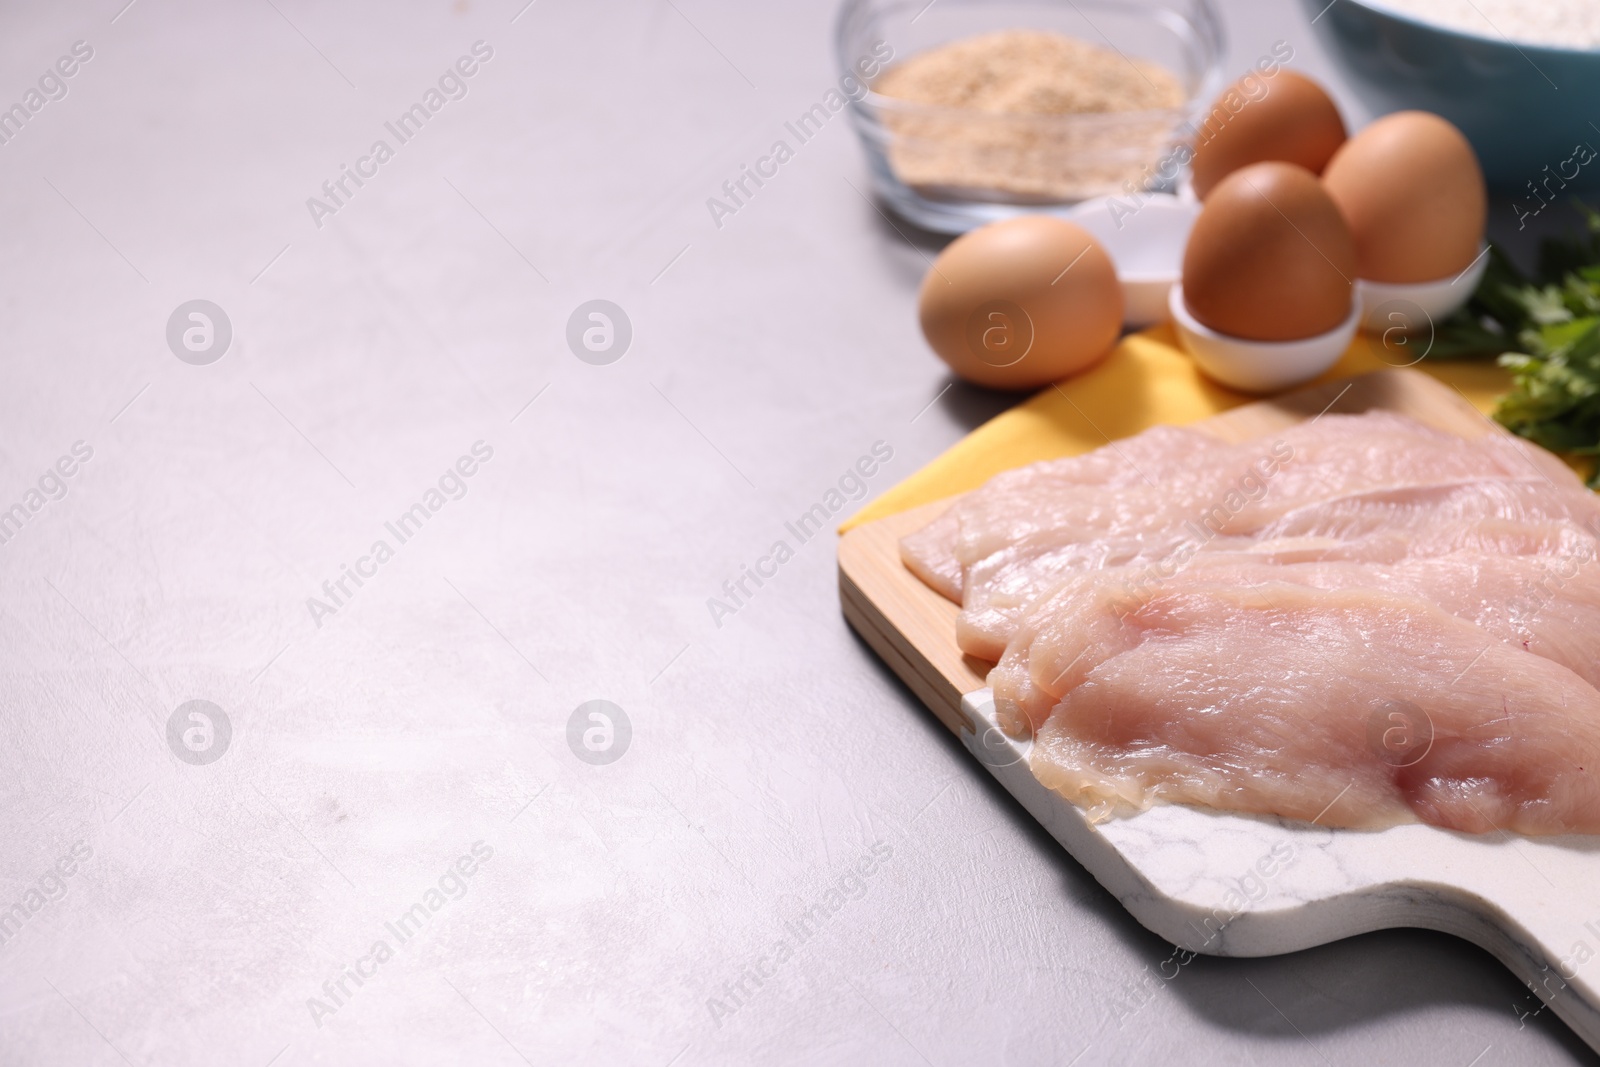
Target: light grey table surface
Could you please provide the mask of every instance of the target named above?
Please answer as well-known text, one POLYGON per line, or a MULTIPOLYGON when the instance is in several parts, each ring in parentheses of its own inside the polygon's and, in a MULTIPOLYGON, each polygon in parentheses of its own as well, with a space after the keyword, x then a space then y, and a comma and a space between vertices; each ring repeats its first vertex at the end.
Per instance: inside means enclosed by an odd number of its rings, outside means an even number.
MULTIPOLYGON (((845 118, 836 118, 719 228, 705 203, 830 87, 832 3, 473 1, 325 6, 301 0, 99 0, 6 6, 0 16, 0 106, 17 102, 79 40, 93 53, 0 151, 3 386, 0 390, 0 510, 21 503, 28 519, 0 549, 0 782, 0 1064, 867 1063, 1541 1064, 1585 1061, 1589 1053, 1483 952, 1436 934, 1387 932, 1276 960, 1197 960, 1181 968, 1002 792, 851 634, 838 613, 832 534, 801 543, 785 530, 879 442, 893 457, 865 483, 874 495, 931 459, 1005 402, 948 382, 916 331, 913 303, 929 242, 902 239, 867 201, 864 159, 845 118), (478 40, 493 51, 423 128, 319 221, 305 203, 351 165, 478 40), (623 307, 634 337, 617 363, 582 363, 563 339, 573 309, 598 297, 623 307), (200 297, 224 309, 234 337, 219 362, 190 366, 168 350, 168 316, 200 297), (595 698, 623 708, 632 738, 614 763, 583 763, 569 744, 568 718, 595 698), (404 544, 387 529, 478 444, 491 452, 404 544), (192 699, 221 708, 232 737, 190 735, 211 763, 180 761, 168 720, 192 699), (784 538, 794 554, 728 616, 714 620, 707 601, 784 538), (322 589, 358 563, 369 576, 333 601, 322 589), (361 563, 380 539, 393 557, 361 563)), ((1289 39, 1303 69, 1326 76, 1324 55, 1297 4, 1228 3, 1232 68, 1289 39)))

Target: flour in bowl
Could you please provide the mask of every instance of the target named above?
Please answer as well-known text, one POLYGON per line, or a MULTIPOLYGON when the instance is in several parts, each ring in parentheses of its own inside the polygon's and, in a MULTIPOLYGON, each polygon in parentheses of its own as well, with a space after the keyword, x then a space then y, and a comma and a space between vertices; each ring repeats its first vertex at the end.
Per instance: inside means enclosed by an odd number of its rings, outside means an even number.
POLYGON ((1600 49, 1600 0, 1369 0, 1369 6, 1389 10, 1450 29, 1495 39, 1507 39, 1518 43, 1580 49, 1600 49))

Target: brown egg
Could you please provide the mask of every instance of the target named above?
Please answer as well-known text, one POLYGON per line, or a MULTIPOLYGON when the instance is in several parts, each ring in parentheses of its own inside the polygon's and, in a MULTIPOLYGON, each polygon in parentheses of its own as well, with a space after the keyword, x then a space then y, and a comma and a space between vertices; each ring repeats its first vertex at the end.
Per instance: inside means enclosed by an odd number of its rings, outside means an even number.
POLYGON ((1110 257, 1086 230, 1053 216, 1032 215, 992 223, 963 235, 944 249, 925 278, 919 296, 921 326, 930 345, 958 376, 976 384, 1001 389, 1034 389, 1084 369, 1105 356, 1119 337, 1123 312, 1123 294, 1110 257))
POLYGON ((1359 277, 1373 281, 1400 284, 1427 282, 1450 277, 1466 269, 1481 253, 1486 226, 1487 196, 1483 173, 1470 143, 1452 123, 1426 111, 1402 111, 1380 118, 1347 142, 1336 154, 1323 173, 1324 185, 1346 218, 1356 245, 1359 277))
POLYGON ((1229 175, 1208 197, 1189 237, 1182 268, 1183 303, 1200 323, 1227 336, 1256 341, 1301 340, 1334 330, 1351 312, 1356 256, 1352 238, 1340 212, 1315 176, 1305 169, 1289 163, 1271 162, 1250 165, 1229 175))
POLYGON ((1198 128, 1192 162, 1193 185, 1196 195, 1203 200, 1225 176, 1252 163, 1267 161, 1292 162, 1316 174, 1321 172, 1346 138, 1346 128, 1333 101, 1317 83, 1299 74, 1280 68, 1271 76, 1248 74, 1221 95, 1198 128))

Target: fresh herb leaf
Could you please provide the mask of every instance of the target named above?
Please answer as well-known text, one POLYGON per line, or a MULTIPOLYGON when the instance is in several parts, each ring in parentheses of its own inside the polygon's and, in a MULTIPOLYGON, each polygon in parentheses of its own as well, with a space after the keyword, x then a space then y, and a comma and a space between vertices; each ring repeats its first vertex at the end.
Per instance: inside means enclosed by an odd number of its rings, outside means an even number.
POLYGON ((1491 246, 1488 266, 1475 292, 1463 308, 1437 326, 1431 356, 1442 359, 1490 358, 1526 344, 1527 330, 1569 318, 1600 315, 1600 213, 1576 200, 1574 205, 1585 221, 1581 236, 1548 240, 1541 247, 1538 272, 1531 278, 1518 269, 1497 246, 1491 246))
MULTIPOLYGON (((1507 429, 1552 451, 1590 457, 1600 456, 1600 213, 1578 202, 1585 226, 1581 236, 1546 242, 1541 250, 1537 275, 1528 278, 1495 246, 1480 284, 1465 307, 1438 326, 1429 356, 1440 359, 1465 359, 1497 356, 1499 364, 1513 371, 1513 391, 1500 398, 1494 418, 1507 429)), ((1588 485, 1600 490, 1600 464, 1596 464, 1588 485)))
MULTIPOLYGON (((1567 317, 1524 332, 1525 351, 1502 354, 1498 361, 1513 371, 1513 390, 1501 399, 1494 417, 1508 429, 1552 451, 1589 456, 1600 455, 1600 316, 1573 317, 1568 311, 1567 317)), ((1600 488, 1600 467, 1589 480, 1590 488, 1600 488)))

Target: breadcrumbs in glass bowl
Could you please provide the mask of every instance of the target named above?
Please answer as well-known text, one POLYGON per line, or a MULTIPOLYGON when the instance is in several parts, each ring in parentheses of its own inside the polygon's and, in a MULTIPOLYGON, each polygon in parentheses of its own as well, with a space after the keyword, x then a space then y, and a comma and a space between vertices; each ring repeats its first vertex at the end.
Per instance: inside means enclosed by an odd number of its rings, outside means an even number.
POLYGON ((1177 175, 1161 165, 1184 140, 1184 125, 1220 88, 1221 29, 1209 0, 1082 0, 1026 2, 847 0, 839 16, 837 39, 840 66, 848 77, 864 70, 863 55, 882 59, 882 69, 850 102, 880 196, 910 221, 932 230, 954 234, 1017 213, 1063 207, 1097 196, 1172 188, 1177 175))

